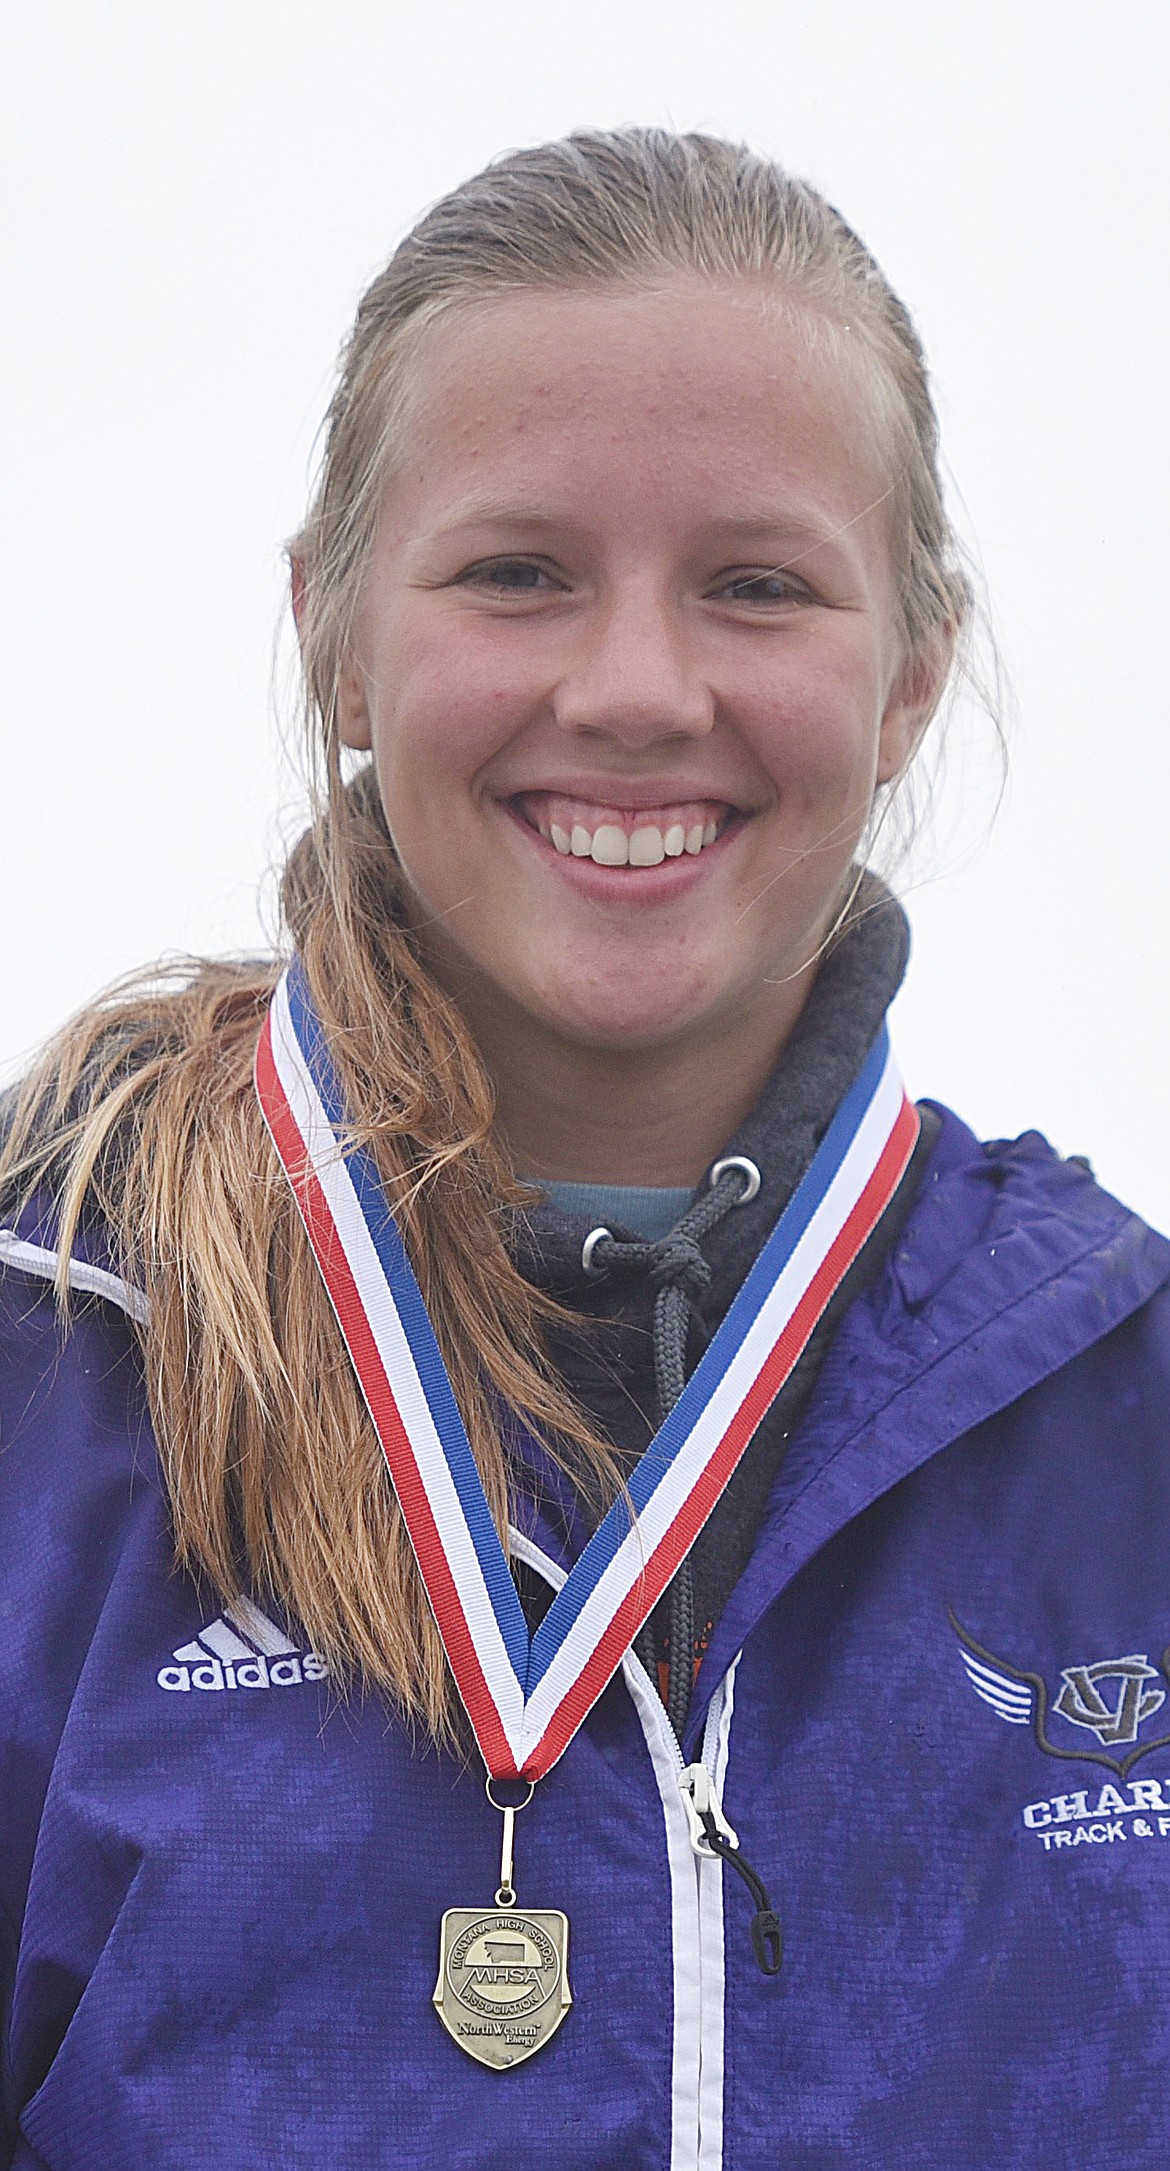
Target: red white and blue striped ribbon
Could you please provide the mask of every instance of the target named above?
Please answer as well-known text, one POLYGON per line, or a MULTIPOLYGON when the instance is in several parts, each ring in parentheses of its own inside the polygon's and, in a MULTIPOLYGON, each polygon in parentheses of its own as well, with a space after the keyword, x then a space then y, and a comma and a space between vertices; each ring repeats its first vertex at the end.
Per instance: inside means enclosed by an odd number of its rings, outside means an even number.
POLYGON ((261 1106, 291 1186, 381 1443, 445 1649, 489 1772, 494 1777, 541 1778, 561 1756, 689 1550, 834 1292, 893 1197, 918 1136, 918 1114, 906 1097, 883 1026, 812 1163, 670 1414, 629 1478, 635 1521, 621 1499, 611 1506, 534 1634, 530 1635, 427 1311, 371 1154, 349 1141, 346 1104, 300 960, 295 959, 277 987, 257 1051, 256 1082, 261 1106))

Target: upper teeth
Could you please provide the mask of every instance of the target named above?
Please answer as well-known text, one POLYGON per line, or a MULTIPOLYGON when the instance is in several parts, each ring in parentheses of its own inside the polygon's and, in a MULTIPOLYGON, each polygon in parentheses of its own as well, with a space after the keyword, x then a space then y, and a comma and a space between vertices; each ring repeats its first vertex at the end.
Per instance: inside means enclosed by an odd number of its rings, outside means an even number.
POLYGON ((718 825, 714 819, 686 827, 680 822, 670 824, 665 831, 654 823, 638 826, 630 833, 616 823, 602 822, 593 831, 578 821, 569 832, 554 821, 545 832, 561 856, 590 857, 595 863, 614 867, 628 865, 648 867, 658 865, 665 857, 678 857, 684 852, 694 855, 716 840, 718 825))

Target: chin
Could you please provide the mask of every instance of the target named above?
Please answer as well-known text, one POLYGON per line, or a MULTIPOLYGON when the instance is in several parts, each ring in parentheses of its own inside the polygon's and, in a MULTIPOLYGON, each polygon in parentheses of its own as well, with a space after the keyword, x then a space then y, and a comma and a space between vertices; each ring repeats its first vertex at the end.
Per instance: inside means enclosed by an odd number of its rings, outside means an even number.
POLYGON ((631 945, 624 956, 590 957, 586 951, 562 957, 535 980, 540 993, 533 1009, 560 1037, 595 1049, 632 1050, 664 1045, 703 1026, 703 1022, 720 1014, 734 996, 733 989, 712 983, 702 969, 703 960, 692 956, 685 964, 677 948, 640 953, 631 945))
POLYGON ((607 1004, 559 1006, 549 1019, 565 1040, 598 1052, 625 1053, 643 1052, 668 1044, 703 1025, 705 1006, 680 1006, 677 1001, 664 1005, 660 985, 654 996, 641 1000, 627 989, 607 1004))

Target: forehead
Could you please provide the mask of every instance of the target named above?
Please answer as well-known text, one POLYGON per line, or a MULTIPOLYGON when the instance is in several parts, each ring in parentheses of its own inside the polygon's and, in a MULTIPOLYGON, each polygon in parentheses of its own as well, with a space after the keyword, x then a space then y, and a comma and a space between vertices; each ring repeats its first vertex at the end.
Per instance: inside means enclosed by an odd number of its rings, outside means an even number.
POLYGON ((594 483, 641 502, 675 496, 733 516, 754 499, 765 517, 777 495, 820 505, 825 519, 855 522, 884 497, 887 481, 875 369, 856 336, 795 296, 775 278, 720 280, 680 272, 654 285, 505 293, 453 307, 420 332, 408 369, 390 500, 450 498, 525 491, 553 499, 594 483))

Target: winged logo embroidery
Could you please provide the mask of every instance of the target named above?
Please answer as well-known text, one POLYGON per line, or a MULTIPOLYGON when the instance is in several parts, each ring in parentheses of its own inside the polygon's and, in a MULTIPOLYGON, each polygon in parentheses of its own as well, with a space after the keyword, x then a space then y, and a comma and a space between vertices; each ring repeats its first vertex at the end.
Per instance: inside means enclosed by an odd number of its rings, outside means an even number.
POLYGON ((1155 1749, 1170 1745, 1170 1734, 1138 1743, 1139 1728, 1166 1703, 1166 1687, 1150 1685, 1161 1680, 1170 1683, 1170 1648, 1162 1653, 1159 1667, 1152 1666, 1144 1652, 1063 1669, 1061 1688, 1050 1708, 1066 1721, 1095 1735, 1100 1745, 1098 1749, 1060 1747, 1048 1737, 1049 1691, 1043 1675, 1016 1667, 979 1644, 948 1608, 966 1676, 977 1696, 1008 1724, 1031 1725, 1038 1747, 1057 1759, 1100 1763, 1123 1778, 1137 1761, 1155 1749), (1138 1744, 1124 1757, 1107 1754, 1107 1747, 1138 1744), (1113 1684, 1113 1702, 1107 1700, 1102 1687, 1113 1684))

